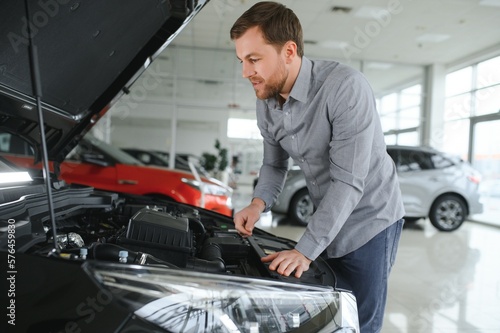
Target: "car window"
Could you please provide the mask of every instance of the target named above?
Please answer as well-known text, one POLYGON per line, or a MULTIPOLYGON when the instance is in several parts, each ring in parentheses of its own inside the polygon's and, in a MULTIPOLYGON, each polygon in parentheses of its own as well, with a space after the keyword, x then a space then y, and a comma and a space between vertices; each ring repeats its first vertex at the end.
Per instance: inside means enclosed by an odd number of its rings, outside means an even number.
POLYGON ((454 163, 451 159, 450 159, 443 155, 439 154, 432 154, 431 158, 433 163, 434 168, 439 169, 441 169, 449 167, 455 164, 454 163))
POLYGON ((416 171, 429 170, 434 168, 431 156, 431 154, 426 152, 410 150, 403 150, 405 149, 399 151, 399 162, 397 166, 399 172, 416 171))
POLYGON ((90 153, 99 154, 103 154, 95 148, 93 147, 85 141, 81 141, 78 145, 74 147, 72 151, 66 156, 66 160, 79 161, 83 161, 84 159, 82 155, 90 153))
POLYGON ((145 165, 135 158, 128 154, 124 152, 120 149, 104 142, 96 138, 88 135, 85 139, 92 143, 92 145, 99 148, 104 153, 109 156, 117 162, 122 164, 133 165, 145 165))
POLYGON ((101 153, 111 163, 117 163, 131 165, 144 165, 142 162, 127 153, 116 147, 110 145, 98 139, 91 136, 86 136, 85 140, 83 140, 67 155, 66 160, 82 160, 82 155, 85 153, 101 153))
POLYGON ((150 164, 152 163, 151 159, 152 161, 151 155, 147 154, 148 153, 143 153, 139 152, 136 156, 137 159, 146 164, 150 164))
POLYGON ((169 163, 168 159, 166 159, 161 155, 154 152, 151 152, 150 155, 153 161, 152 164, 168 167, 169 163))
POLYGON ((0 152, 23 155, 32 156, 34 155, 34 151, 30 144, 24 140, 17 136, 9 133, 0 133, 0 152))

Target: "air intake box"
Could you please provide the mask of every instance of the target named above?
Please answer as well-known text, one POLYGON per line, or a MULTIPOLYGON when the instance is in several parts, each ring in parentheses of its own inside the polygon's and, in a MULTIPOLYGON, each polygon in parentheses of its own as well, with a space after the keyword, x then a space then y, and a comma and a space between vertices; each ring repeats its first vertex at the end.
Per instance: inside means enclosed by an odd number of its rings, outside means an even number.
POLYGON ((126 235, 119 238, 118 242, 135 251, 151 254, 159 259, 166 261, 179 267, 185 267, 189 256, 193 255, 194 250, 193 245, 193 236, 189 226, 189 220, 184 217, 177 217, 164 212, 145 207, 139 211, 130 219, 126 235))

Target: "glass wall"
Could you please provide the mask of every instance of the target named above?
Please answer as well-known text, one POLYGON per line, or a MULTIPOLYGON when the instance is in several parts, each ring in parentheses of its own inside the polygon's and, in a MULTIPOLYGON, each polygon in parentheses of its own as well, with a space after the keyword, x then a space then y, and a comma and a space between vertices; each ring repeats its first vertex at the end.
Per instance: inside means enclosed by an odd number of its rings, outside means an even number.
POLYGON ((446 79, 446 94, 444 118, 444 140, 443 149, 447 151, 461 156, 464 160, 468 160, 482 175, 482 181, 480 187, 481 199, 485 213, 471 217, 476 220, 500 225, 500 110, 500 56, 494 58, 465 67, 447 74, 446 79))
POLYGON ((380 114, 383 131, 384 131, 387 144, 409 145, 414 146, 419 145, 420 141, 419 129, 421 122, 421 118, 422 84, 418 83, 408 87, 399 89, 394 92, 384 95, 377 99, 378 106, 378 110, 380 114))
POLYGON ((472 157, 472 165, 482 173, 482 179, 480 187, 481 201, 483 205, 484 212, 473 217, 476 220, 491 223, 500 226, 500 136, 499 132, 500 128, 500 119, 497 120, 473 122, 472 131, 473 138, 472 157))

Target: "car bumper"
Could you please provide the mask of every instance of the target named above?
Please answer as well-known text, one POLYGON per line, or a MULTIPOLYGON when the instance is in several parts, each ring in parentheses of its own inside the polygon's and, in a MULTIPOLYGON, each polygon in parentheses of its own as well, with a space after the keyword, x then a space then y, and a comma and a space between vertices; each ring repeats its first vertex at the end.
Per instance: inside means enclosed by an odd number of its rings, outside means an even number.
POLYGON ((483 213, 483 204, 477 200, 476 201, 469 203, 469 215, 479 214, 483 213))
POLYGON ((221 214, 229 217, 233 216, 233 210, 232 201, 231 197, 223 196, 209 195, 205 195, 205 206, 204 208, 221 214))

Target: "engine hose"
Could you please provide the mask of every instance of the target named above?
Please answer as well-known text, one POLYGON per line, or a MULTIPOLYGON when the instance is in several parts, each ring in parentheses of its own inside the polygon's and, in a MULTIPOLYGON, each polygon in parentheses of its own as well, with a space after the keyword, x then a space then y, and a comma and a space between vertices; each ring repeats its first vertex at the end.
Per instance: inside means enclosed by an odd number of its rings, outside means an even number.
POLYGON ((203 246, 200 256, 200 258, 189 258, 186 267, 197 271, 204 272, 212 272, 210 273, 224 272, 226 269, 225 263, 222 257, 222 251, 219 245, 214 243, 210 243, 206 242, 203 246))
POLYGON ((113 244, 105 243, 107 244, 97 243, 93 243, 89 249, 88 254, 88 259, 95 259, 109 261, 113 261, 118 262, 119 254, 120 251, 128 251, 127 263, 131 264, 135 262, 139 257, 139 253, 137 252, 131 251, 125 248, 113 244))

